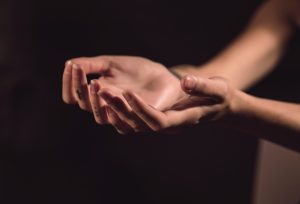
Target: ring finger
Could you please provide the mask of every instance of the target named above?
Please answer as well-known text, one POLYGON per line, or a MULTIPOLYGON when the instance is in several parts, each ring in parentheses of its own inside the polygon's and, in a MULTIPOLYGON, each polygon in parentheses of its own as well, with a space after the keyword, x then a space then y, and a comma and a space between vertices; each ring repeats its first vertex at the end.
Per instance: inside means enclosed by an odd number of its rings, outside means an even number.
POLYGON ((105 102, 102 98, 97 95, 97 94, 101 87, 100 86, 97 80, 93 80, 91 81, 90 90, 90 97, 91 105, 93 112, 94 117, 96 122, 99 124, 106 124, 108 123, 108 119, 106 110, 104 107, 106 103, 105 102))

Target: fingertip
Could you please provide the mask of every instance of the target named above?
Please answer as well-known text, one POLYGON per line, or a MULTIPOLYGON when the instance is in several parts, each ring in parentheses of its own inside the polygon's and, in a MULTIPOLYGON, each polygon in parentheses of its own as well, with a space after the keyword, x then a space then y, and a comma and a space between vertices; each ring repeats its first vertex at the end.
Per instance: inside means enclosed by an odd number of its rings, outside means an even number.
POLYGON ((99 84, 95 81, 97 80, 93 80, 91 81, 90 90, 91 94, 95 95, 99 92, 100 88, 99 84))
POLYGON ((62 98, 63 102, 70 105, 73 104, 71 100, 63 95, 62 98))
POLYGON ((72 62, 71 60, 67 60, 65 64, 65 66, 69 66, 73 63, 72 62))
POLYGON ((192 75, 186 75, 188 76, 184 76, 181 81, 181 85, 184 90, 189 92, 193 90, 194 89, 195 89, 197 81, 197 77, 196 77, 192 75))
POLYGON ((72 72, 72 65, 71 67, 72 63, 70 60, 66 62, 65 65, 64 74, 71 74, 72 72))
POLYGON ((128 134, 128 132, 124 131, 121 130, 116 127, 115 128, 119 135, 123 135, 121 136, 128 134))

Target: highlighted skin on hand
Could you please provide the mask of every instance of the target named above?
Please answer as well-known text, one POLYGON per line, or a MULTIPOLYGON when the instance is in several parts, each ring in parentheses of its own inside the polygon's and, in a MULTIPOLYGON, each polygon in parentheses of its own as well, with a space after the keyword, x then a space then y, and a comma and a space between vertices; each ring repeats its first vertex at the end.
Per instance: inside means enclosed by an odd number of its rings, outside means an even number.
MULTIPOLYGON (((184 91, 180 91, 180 81, 166 69, 163 65, 141 57, 121 56, 99 56, 97 57, 85 57, 72 59, 66 62, 63 76, 62 97, 67 104, 78 104, 80 108, 94 113, 95 120, 100 124, 111 123, 112 118, 109 117, 109 113, 116 120, 116 115, 115 105, 108 104, 103 96, 102 91, 108 93, 113 97, 119 97, 130 111, 130 107, 122 95, 125 89, 138 94, 146 104, 151 106, 158 110, 163 111, 169 108, 184 95, 184 91), (97 80, 93 80, 89 85, 86 76, 89 74, 99 74, 100 76, 97 80)), ((117 114, 120 120, 125 120, 129 118, 121 117, 117 114)))
POLYGON ((203 116, 198 120, 205 120, 203 119, 213 120, 217 119, 221 117, 226 114, 231 108, 232 104, 231 104, 233 96, 235 91, 228 83, 224 78, 218 77, 212 77, 207 79, 205 78, 199 78, 189 75, 184 77, 181 81, 181 87, 188 95, 175 104, 171 109, 179 110, 183 110, 188 108, 197 107, 201 108, 205 111, 203 116))
POLYGON ((216 77, 208 79, 200 78, 193 76, 186 76, 181 81, 182 88, 188 95, 184 98, 178 101, 171 109, 164 111, 160 111, 146 104, 144 100, 136 94, 130 91, 123 93, 124 97, 133 111, 141 120, 145 122, 151 131, 158 131, 173 130, 177 128, 182 128, 182 126, 196 124, 200 121, 205 120, 215 120, 231 113, 231 103, 234 92, 234 89, 230 87, 224 79, 216 77))

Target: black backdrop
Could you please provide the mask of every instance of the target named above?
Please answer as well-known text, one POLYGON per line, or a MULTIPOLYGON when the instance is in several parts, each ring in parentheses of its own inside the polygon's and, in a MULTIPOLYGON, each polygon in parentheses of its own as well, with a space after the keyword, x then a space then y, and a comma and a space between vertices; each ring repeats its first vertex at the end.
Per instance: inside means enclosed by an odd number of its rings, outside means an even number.
MULTIPOLYGON (((250 16, 259 4, 259 0, 201 1, 192 0, 180 1, 156 0, 98 1, 21 1, 4 1, 0 3, 1 19, 0 36, 1 110, 0 165, 1 176, 0 199, 4 203, 136 203, 250 203, 251 199, 257 146, 257 139, 237 132, 217 128, 209 124, 203 124, 188 130, 182 135, 162 135, 152 134, 119 136, 111 127, 102 127, 95 124, 91 115, 82 111, 78 107, 65 105, 61 99, 61 78, 65 60, 72 57, 112 54, 138 55, 158 61, 168 66, 186 63, 195 64, 202 64, 225 46, 244 28, 250 16)), ((296 54, 299 41, 293 39, 290 51, 278 69, 268 79, 250 91, 255 94, 274 98, 300 101, 290 90, 299 84, 296 77, 297 73, 294 68, 300 64, 296 54)))

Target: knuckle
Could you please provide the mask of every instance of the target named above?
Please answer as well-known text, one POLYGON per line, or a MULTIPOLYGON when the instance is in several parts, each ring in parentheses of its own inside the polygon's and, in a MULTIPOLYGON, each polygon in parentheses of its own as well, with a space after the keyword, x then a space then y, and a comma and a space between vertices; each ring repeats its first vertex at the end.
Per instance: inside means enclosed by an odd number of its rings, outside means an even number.
POLYGON ((205 89, 206 88, 206 84, 205 81, 201 80, 197 80, 197 84, 196 89, 201 90, 205 89))

